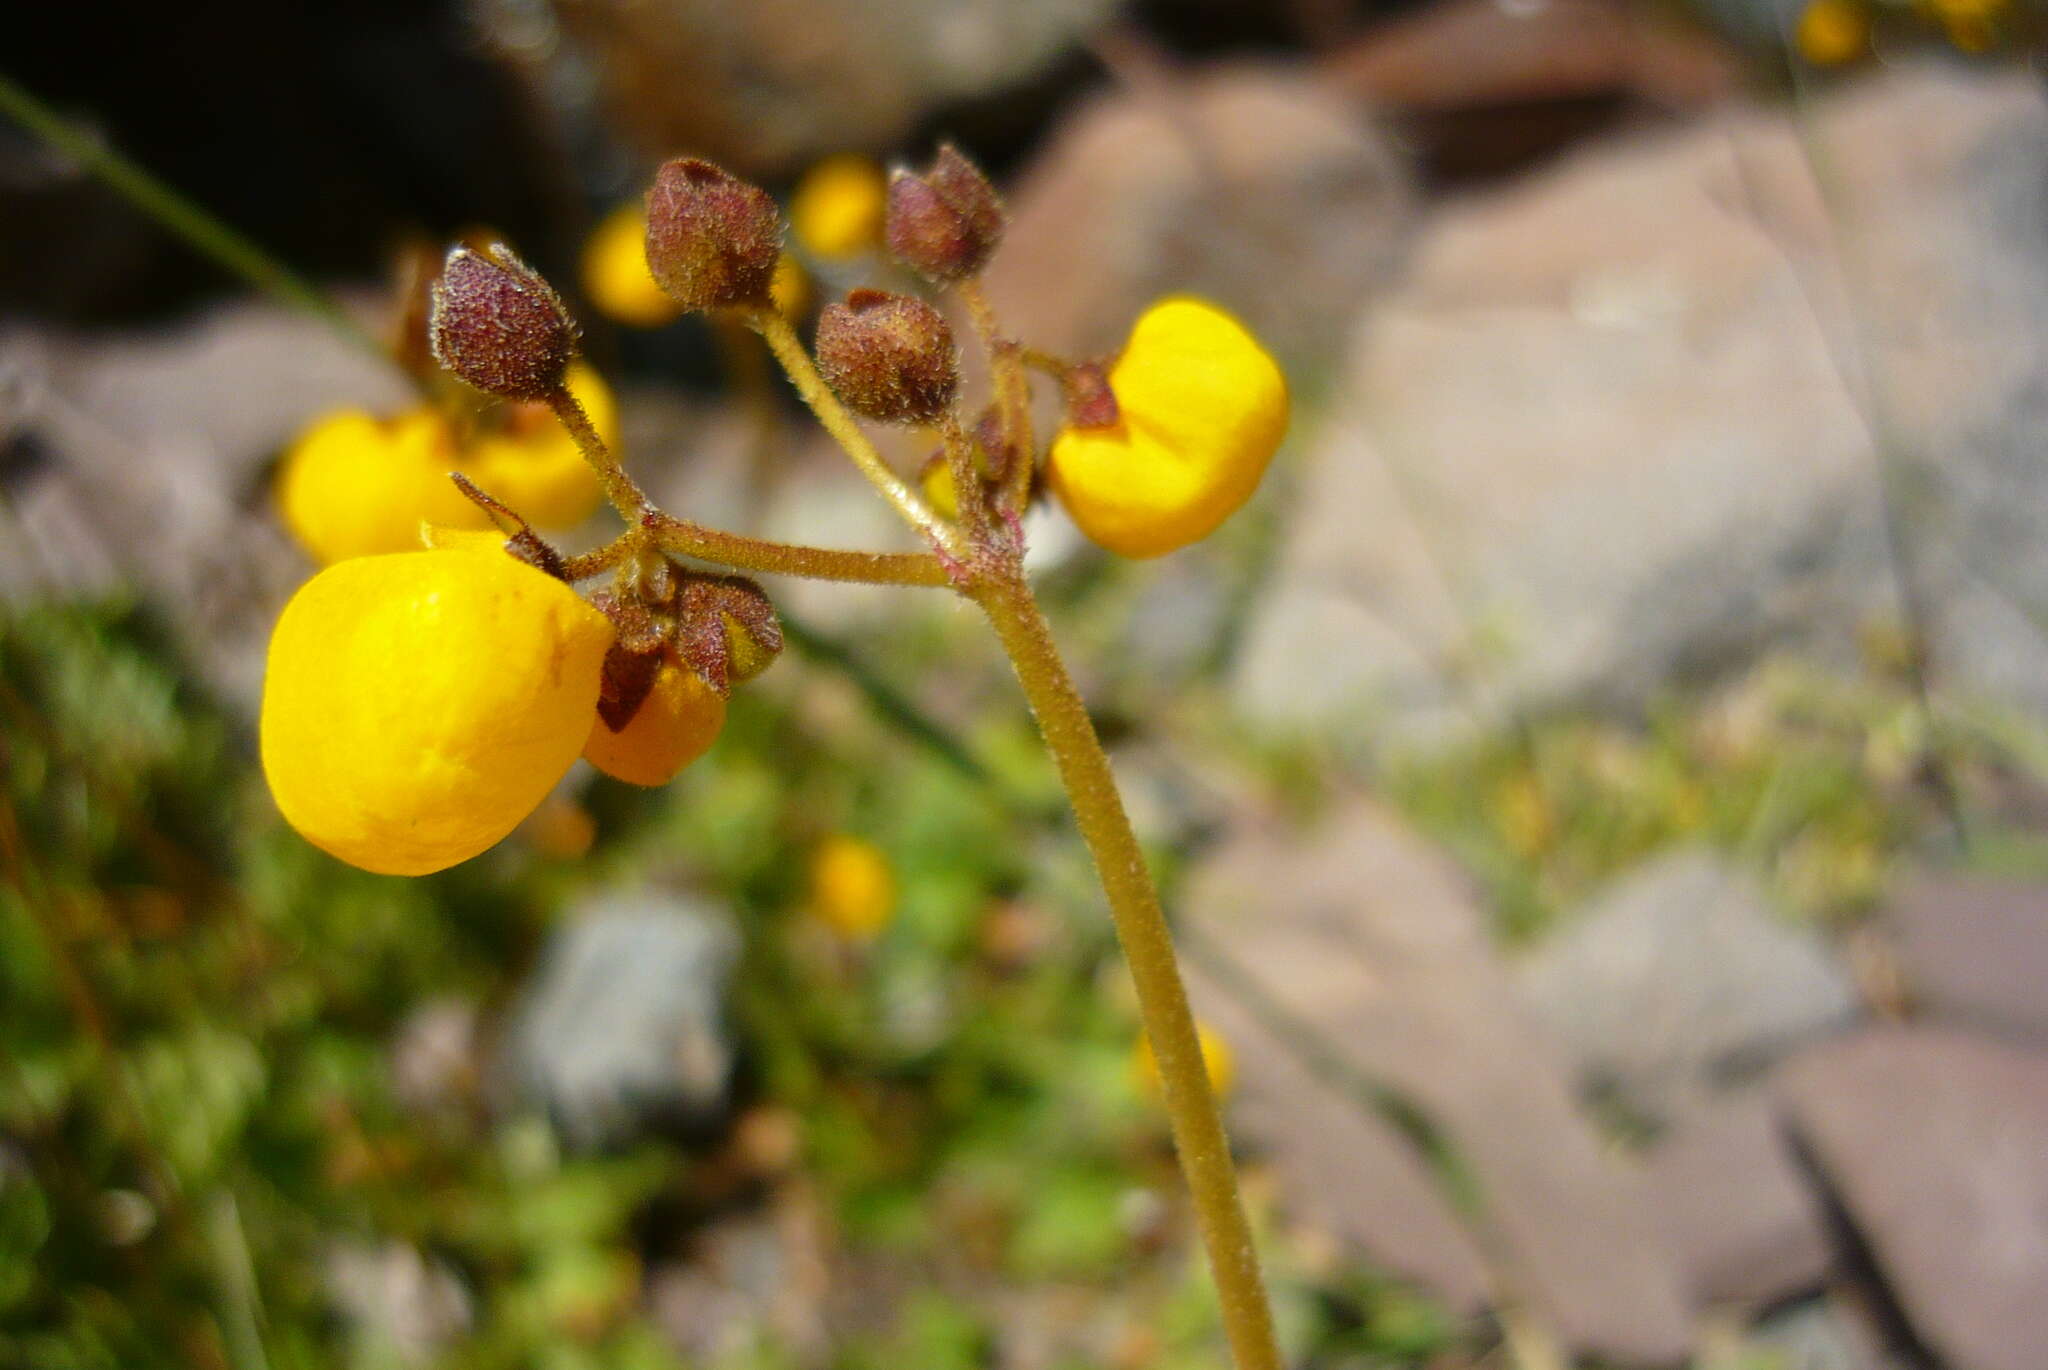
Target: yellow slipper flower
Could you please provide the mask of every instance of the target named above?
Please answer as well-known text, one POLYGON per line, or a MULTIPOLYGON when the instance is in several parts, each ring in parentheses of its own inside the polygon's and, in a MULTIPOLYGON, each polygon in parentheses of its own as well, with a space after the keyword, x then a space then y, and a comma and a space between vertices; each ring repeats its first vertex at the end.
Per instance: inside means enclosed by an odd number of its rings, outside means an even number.
POLYGON ((801 178, 790 200, 789 221, 794 235, 807 251, 823 259, 844 259, 876 248, 881 244, 887 200, 887 182, 880 166, 865 156, 849 153, 830 156, 812 166, 801 178))
POLYGON ((452 550, 358 557, 332 565, 303 585, 281 614, 270 643, 260 720, 261 760, 273 797, 287 821, 311 842, 344 861, 378 873, 419 875, 449 867, 492 847, 538 806, 584 747, 598 699, 601 667, 614 635, 610 621, 563 583, 500 551, 452 550))
POLYGON ((657 328, 679 318, 684 310, 660 288, 648 267, 645 254, 646 222, 641 203, 625 203, 604 218, 586 241, 581 260, 583 289, 594 307, 616 322, 638 328, 657 328))
POLYGON ((438 412, 421 406, 384 421, 355 408, 335 411, 316 419, 288 449, 274 491, 280 517, 312 560, 328 565, 352 557, 417 549, 421 521, 458 528, 488 528, 488 518, 448 480, 448 472, 461 464, 452 429, 438 412))
MULTIPOLYGON (((288 449, 278 475, 274 496, 286 527, 312 559, 326 566, 351 557, 415 550, 422 521, 453 529, 491 527, 490 519, 458 490, 448 476, 458 471, 539 528, 568 528, 588 517, 602 498, 601 485, 569 435, 545 405, 522 403, 496 416, 503 426, 482 431, 465 446, 443 411, 421 404, 385 421, 351 408, 317 418, 288 449)), ((617 446, 617 408, 608 387, 591 367, 579 361, 570 366, 566 381, 609 446, 617 446)))
POLYGON ((1163 555, 1207 536, 1252 494, 1288 428, 1289 401, 1285 377, 1258 340, 1231 315, 1200 299, 1172 298, 1153 305, 1140 318, 1108 377, 1120 411, 1116 423, 1099 428, 1064 427, 1056 436, 1047 458, 1050 484, 1087 537, 1111 551, 1137 559, 1163 555))
POLYGON ((875 844, 857 836, 843 833, 829 835, 812 854, 810 873, 810 913, 848 941, 869 942, 879 935, 893 917, 896 903, 896 880, 886 855, 875 844))

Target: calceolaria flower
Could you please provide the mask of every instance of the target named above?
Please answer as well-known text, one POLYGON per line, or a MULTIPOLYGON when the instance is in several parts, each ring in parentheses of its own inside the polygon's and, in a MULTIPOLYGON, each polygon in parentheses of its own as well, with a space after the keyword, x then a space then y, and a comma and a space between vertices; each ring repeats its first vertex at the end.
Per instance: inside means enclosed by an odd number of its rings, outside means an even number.
POLYGON ((1260 343, 1238 320, 1212 304, 1192 298, 1171 298, 1151 306, 1139 319, 1109 375, 1117 417, 1108 425, 1081 427, 1070 421, 1056 436, 1046 460, 1049 483, 1082 530, 1096 543, 1123 556, 1142 558, 1167 554, 1206 536, 1251 496, 1288 428, 1289 398, 1284 375, 1260 343))
POLYGON ((878 936, 892 918, 896 903, 896 885, 893 871, 885 854, 872 842, 845 832, 827 836, 811 854, 809 908, 811 915, 847 941, 868 942, 878 936))
POLYGON ((306 839, 344 861, 378 873, 420 875, 449 867, 492 847, 538 806, 586 746, 599 697, 601 670, 614 636, 612 622, 563 582, 500 551, 459 549, 357 557, 329 567, 302 586, 281 614, 270 642, 260 722, 262 765, 279 810, 306 839))
POLYGON ((1793 38, 1800 55, 1809 63, 1819 66, 1839 66, 1860 58, 1868 49, 1870 32, 1869 17, 1860 0, 1813 0, 1801 11, 1793 38))
MULTIPOLYGON (((1234 1054, 1225 1039, 1208 1024, 1197 1021, 1196 1028, 1199 1047, 1212 1092, 1219 1100, 1227 1098, 1235 1084, 1236 1070, 1234 1054)), ((1141 1091, 1148 1097, 1157 1100, 1163 1095, 1163 1088, 1157 1061, 1149 1037, 1141 1034, 1133 1052, 1132 1067, 1141 1091)))
POLYGON ((867 157, 849 153, 828 157, 811 167, 799 181, 788 205, 791 230, 804 249, 817 257, 829 260, 845 259, 876 249, 882 243, 888 184, 880 167, 867 157))
POLYGON ((620 206, 600 222, 584 245, 581 264, 582 289, 593 305, 608 318, 631 327, 652 328, 667 324, 681 315, 684 309, 670 298, 655 279, 645 259, 646 222, 642 205, 631 203, 620 206))
MULTIPOLYGON (((541 403, 500 402, 481 415, 466 435, 443 409, 422 403, 384 420, 357 409, 336 410, 315 419, 287 449, 278 474, 274 495, 285 525, 312 559, 326 565, 352 557, 417 549, 421 522, 456 528, 488 529, 489 518, 451 483, 449 473, 460 473, 543 528, 571 527, 589 515, 602 497, 599 483, 570 436, 541 403)), ((616 410, 609 389, 587 364, 575 361, 567 370, 567 383, 606 442, 616 441, 616 410)))

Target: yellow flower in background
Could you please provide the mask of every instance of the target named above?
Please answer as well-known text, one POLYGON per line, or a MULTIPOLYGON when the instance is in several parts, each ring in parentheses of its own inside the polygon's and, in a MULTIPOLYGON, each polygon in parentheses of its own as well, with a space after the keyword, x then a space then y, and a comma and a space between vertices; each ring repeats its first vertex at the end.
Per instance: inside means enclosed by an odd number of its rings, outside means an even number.
POLYGON ((357 557, 331 565, 302 586, 281 614, 270 641, 260 719, 260 756, 273 797, 288 822, 311 842, 344 861, 378 873, 419 875, 449 867, 492 847, 540 804, 585 746, 598 698, 601 667, 614 635, 610 621, 562 582, 500 551, 449 550, 357 557))
MULTIPOLYGON (((481 431, 468 446, 465 463, 457 468, 484 490, 539 528, 568 528, 588 518, 602 500, 602 487, 571 435, 544 405, 508 404, 500 427, 481 431)), ((617 407, 609 387, 589 364, 577 360, 568 367, 566 383, 606 445, 616 452, 619 446, 617 407)))
MULTIPOLYGON (((1207 1024, 1198 1022, 1196 1026, 1199 1045, 1211 1089, 1219 1101, 1228 1097, 1234 1086, 1236 1071, 1234 1055, 1226 1040, 1207 1024)), ((1142 1091, 1151 1099, 1163 1098, 1163 1086, 1150 1038, 1141 1034, 1133 1053, 1133 1069, 1142 1091)))
POLYGON ((813 852, 810 868, 810 913, 849 941, 871 941, 888 925, 896 906, 896 885, 893 871, 882 849, 862 838, 842 833, 827 837, 813 852))
POLYGON ((1804 59, 1815 66, 1837 66, 1856 60, 1867 50, 1869 39, 1869 16, 1860 0, 1811 0, 1800 16, 1795 33, 1795 44, 1804 59))
POLYGON ((615 731, 599 716, 592 722, 582 755, 596 767, 616 779, 647 787, 662 786, 709 748, 722 729, 726 715, 726 700, 694 672, 673 662, 662 663, 652 689, 623 728, 615 731))
MULTIPOLYGON (((384 420, 352 408, 316 418, 287 449, 274 493, 281 518, 311 559, 328 565, 353 557, 418 549, 422 521, 451 529, 489 529, 488 517, 456 488, 448 474, 458 471, 540 528, 567 527, 588 517, 602 497, 601 487, 570 436, 543 404, 504 404, 487 414, 478 432, 465 443, 454 422, 442 410, 422 403, 384 420)), ((577 361, 569 369, 567 382, 608 444, 617 444, 616 408, 608 388, 589 365, 577 361)))
POLYGON ((439 411, 420 406, 383 421, 355 408, 330 412, 308 426, 286 452, 275 487, 276 504, 286 527, 313 560, 327 565, 353 557, 417 549, 422 521, 454 528, 487 528, 489 520, 447 478, 460 464, 453 430, 439 411))
POLYGON ((887 182, 881 167, 867 157, 850 153, 831 156, 813 165, 800 180, 789 203, 789 220, 797 241, 809 252, 822 259, 842 259, 875 249, 882 241, 887 198, 887 182))
POLYGON ((2008 0, 1925 0, 1927 9, 1942 27, 1950 43, 1959 50, 1971 54, 1985 53, 1997 46, 2001 22, 2008 7, 2008 0))
POLYGON ((1108 376, 1121 413, 1116 424, 1099 428, 1064 427, 1056 436, 1047 458, 1050 484, 1083 532, 1099 545, 1135 559, 1163 555, 1205 537, 1250 497, 1285 434, 1290 414, 1286 381, 1275 361, 1239 321, 1213 304, 1190 298, 1172 298, 1154 305, 1141 316, 1108 376))
POLYGON ((584 244, 581 266, 582 285, 592 304, 608 318, 625 325, 642 328, 659 327, 677 319, 684 310, 659 287, 648 266, 645 253, 646 221, 643 207, 635 201, 620 206, 602 220, 584 244))

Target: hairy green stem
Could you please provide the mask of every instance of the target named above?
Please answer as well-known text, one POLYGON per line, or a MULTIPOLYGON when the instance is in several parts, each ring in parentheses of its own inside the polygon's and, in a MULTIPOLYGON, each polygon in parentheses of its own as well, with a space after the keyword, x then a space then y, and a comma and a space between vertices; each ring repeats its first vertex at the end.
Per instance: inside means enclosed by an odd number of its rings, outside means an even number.
POLYGON ((640 521, 663 551, 744 571, 795 575, 824 580, 932 588, 949 585, 948 575, 937 557, 923 553, 877 553, 821 548, 763 540, 711 528, 652 511, 640 521))
POLYGON ((1142 1023, 1157 1063, 1170 1124, 1214 1278, 1225 1331, 1237 1370, 1279 1370, 1281 1363, 1255 1245, 1236 1183, 1235 1169, 1183 984, 1170 931, 1098 735, 1053 643, 1048 626, 1020 569, 981 582, 973 594, 1003 644, 1059 771, 1109 904, 1137 993, 1142 1023))
POLYGON ((1036 463, 1035 437, 1032 431, 1030 381, 1023 369, 1025 351, 1001 336, 992 307, 978 279, 970 279, 957 287, 990 367, 997 409, 1006 446, 1002 504, 1013 513, 1021 513, 1028 501, 1036 463))
POLYGON ((598 433, 580 403, 565 385, 547 396, 547 403, 572 437, 586 461, 597 475, 607 497, 620 515, 630 525, 637 524, 651 506, 646 496, 627 473, 598 433))

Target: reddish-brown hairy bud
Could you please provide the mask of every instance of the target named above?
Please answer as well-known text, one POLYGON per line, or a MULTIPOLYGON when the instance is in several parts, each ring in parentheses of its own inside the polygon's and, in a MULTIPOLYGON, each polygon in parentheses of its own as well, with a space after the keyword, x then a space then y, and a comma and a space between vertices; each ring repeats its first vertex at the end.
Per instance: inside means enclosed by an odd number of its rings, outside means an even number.
POLYGON ((782 241, 782 221, 774 201, 764 191, 701 159, 684 158, 669 161, 659 169, 646 197, 647 238, 646 257, 653 276, 667 294, 687 309, 698 310, 767 303, 782 241))
POLYGON ((891 255, 934 283, 951 283, 979 274, 1001 241, 1006 221, 1001 201, 982 171, 950 144, 942 145, 930 169, 920 176, 898 169, 889 182, 885 232, 891 255))
POLYGON ((856 289, 841 303, 828 306, 820 316, 814 345, 820 370, 835 392, 858 414, 883 422, 931 422, 951 407, 958 385, 958 361, 950 329, 934 308, 914 298, 867 289, 856 289))
POLYGON ((576 350, 577 331, 560 298, 548 284, 504 245, 495 243, 480 251, 463 245, 450 250, 431 292, 427 337, 434 357, 442 366, 473 387, 492 395, 519 400, 541 400, 563 389, 565 371, 576 350))
POLYGON ((676 645, 679 658, 721 695, 765 670, 783 649, 783 633, 771 601, 755 582, 742 576, 685 573, 680 599, 676 645))

